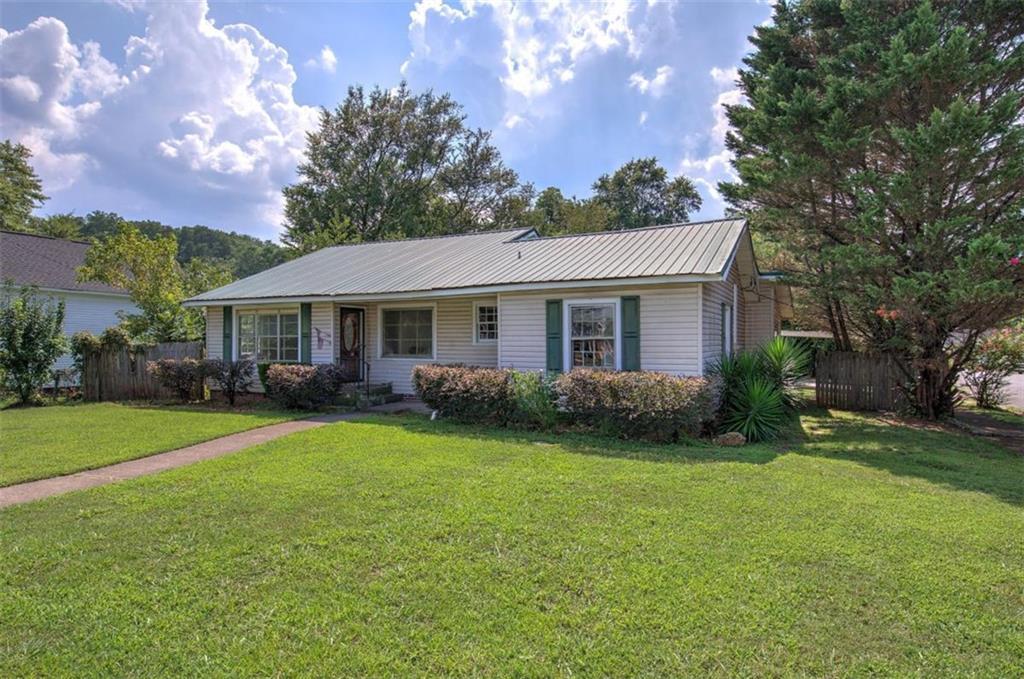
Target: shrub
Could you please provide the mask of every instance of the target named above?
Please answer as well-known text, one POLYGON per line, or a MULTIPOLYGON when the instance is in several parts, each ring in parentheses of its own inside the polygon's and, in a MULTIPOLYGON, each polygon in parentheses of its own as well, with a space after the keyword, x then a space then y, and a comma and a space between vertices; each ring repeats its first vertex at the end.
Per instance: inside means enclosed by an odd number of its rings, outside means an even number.
POLYGON ((99 352, 102 348, 102 344, 99 338, 89 331, 78 331, 71 336, 70 347, 76 369, 81 373, 84 369, 84 361, 85 357, 99 352))
POLYGON ((796 391, 798 381, 809 373, 812 354, 808 348, 783 337, 775 337, 759 349, 758 356, 762 374, 773 384, 779 388, 784 404, 788 409, 795 410, 800 403, 796 391))
POLYGON ((99 341, 103 350, 111 350, 131 347, 133 343, 130 335, 123 327, 118 325, 109 327, 104 330, 99 337, 99 341))
POLYGON ((249 359, 242 359, 235 361, 228 361, 221 359, 206 359, 202 366, 202 372, 204 376, 213 380, 227 399, 230 405, 234 405, 238 394, 246 392, 257 381, 255 363, 249 359))
POLYGON ((446 417, 463 421, 507 424, 515 414, 516 404, 510 370, 449 365, 424 364, 415 367, 413 371, 413 383, 416 393, 426 404, 446 417))
POLYGON ((332 364, 308 365, 296 364, 271 364, 267 370, 267 392, 270 397, 285 408, 311 410, 333 403, 343 376, 339 366, 332 364))
POLYGON ((698 436, 713 419, 718 408, 720 392, 720 381, 694 377, 677 377, 655 372, 610 372, 578 369, 557 377, 554 387, 562 407, 584 424, 628 438, 642 438, 655 441, 670 441, 678 439, 680 435, 698 436))
POLYGON ((1024 321, 1015 326, 1009 327, 993 332, 980 342, 971 361, 967 366, 963 379, 969 391, 980 408, 995 408, 1005 402, 1007 378, 1014 373, 1024 371, 1024 321))
POLYGON ((265 394, 269 394, 268 371, 271 364, 267 363, 257 363, 257 373, 259 381, 265 394))
POLYGON ((736 431, 742 433, 751 442, 770 440, 776 437, 788 419, 787 410, 781 389, 765 377, 757 376, 747 380, 736 390, 731 403, 727 404, 723 423, 725 431, 736 431))
POLYGON ((17 292, 8 288, 0 292, 0 373, 4 388, 13 394, 21 404, 27 404, 35 400, 39 391, 50 379, 52 367, 56 361, 68 348, 68 343, 63 331, 65 309, 64 302, 38 298, 32 289, 24 288, 17 292))
POLYGON ((194 400, 200 397, 203 384, 203 375, 202 364, 196 359, 192 358, 176 359, 167 358, 147 362, 147 370, 163 386, 176 392, 180 401, 187 401, 194 400))
POLYGON ((553 387, 553 380, 544 377, 541 373, 529 371, 512 371, 511 375, 513 395, 515 406, 515 420, 521 423, 545 429, 550 429, 556 425, 558 418, 557 396, 553 387))

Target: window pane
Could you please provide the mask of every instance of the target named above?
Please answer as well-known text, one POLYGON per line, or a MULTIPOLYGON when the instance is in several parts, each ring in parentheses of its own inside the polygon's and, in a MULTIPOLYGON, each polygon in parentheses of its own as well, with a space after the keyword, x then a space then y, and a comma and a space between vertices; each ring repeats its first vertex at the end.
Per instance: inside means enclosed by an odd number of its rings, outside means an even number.
POLYGON ((239 314, 239 331, 241 335, 255 335, 255 314, 239 314))
POLYGON ((267 337, 261 336, 258 343, 259 350, 258 355, 258 360, 263 361, 275 361, 279 360, 277 344, 278 340, 276 336, 267 337))
POLYGON ((295 314, 283 314, 280 316, 281 330, 281 335, 292 335, 297 336, 299 332, 298 316, 295 314))
POLYGON ((477 309, 477 340, 496 340, 498 332, 497 329, 497 308, 493 306, 479 306, 477 309))
POLYGON ((278 331, 278 319, 277 315, 269 314, 262 314, 258 316, 258 332, 261 337, 268 336, 276 336, 278 331))

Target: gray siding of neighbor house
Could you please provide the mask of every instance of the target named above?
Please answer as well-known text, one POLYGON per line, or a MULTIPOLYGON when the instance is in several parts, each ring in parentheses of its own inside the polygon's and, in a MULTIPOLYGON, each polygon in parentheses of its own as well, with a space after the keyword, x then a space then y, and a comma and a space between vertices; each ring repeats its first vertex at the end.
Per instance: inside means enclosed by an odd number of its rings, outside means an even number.
POLYGON ((611 298, 635 295, 640 297, 640 353, 641 369, 660 371, 680 375, 699 375, 697 319, 698 284, 681 284, 669 286, 645 286, 557 289, 519 293, 501 293, 500 298, 499 354, 498 363, 501 367, 538 371, 546 369, 545 321, 545 301, 551 299, 611 298))
MULTIPOLYGON (((108 328, 119 324, 120 320, 117 315, 119 311, 134 312, 138 310, 128 297, 98 294, 85 292, 69 292, 48 292, 43 294, 54 299, 62 299, 65 303, 65 312, 64 333, 69 337, 78 331, 88 331, 98 335, 108 328)), ((55 369, 69 368, 74 364, 70 354, 65 354, 59 358, 55 365, 55 369)))
POLYGON ((747 320, 746 304, 740 286, 738 264, 734 262, 725 281, 704 283, 702 297, 703 360, 705 368, 721 357, 722 317, 721 305, 725 304, 734 306, 735 325, 733 336, 733 351, 746 348, 745 339, 747 320))

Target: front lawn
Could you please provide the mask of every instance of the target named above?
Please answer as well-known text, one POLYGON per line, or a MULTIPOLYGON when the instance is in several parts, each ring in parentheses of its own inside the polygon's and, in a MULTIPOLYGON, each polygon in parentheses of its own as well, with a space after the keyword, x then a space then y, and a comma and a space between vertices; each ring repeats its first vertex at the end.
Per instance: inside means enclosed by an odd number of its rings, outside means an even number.
POLYGON ((493 675, 860 675, 881 674, 1013 676, 1024 654, 1024 459, 967 436, 894 427, 861 416, 804 416, 804 438, 787 445, 723 449, 630 445, 583 437, 554 438, 463 427, 412 417, 381 417, 302 432, 241 453, 152 476, 4 510, 0 531, 6 557, 0 573, 0 671, 4 675, 433 675, 443 673, 493 675))
POLYGON ((262 409, 231 411, 189 406, 132 406, 110 403, 81 404, 0 410, 0 486, 81 471, 174 449, 233 433, 290 419, 294 414, 262 409))

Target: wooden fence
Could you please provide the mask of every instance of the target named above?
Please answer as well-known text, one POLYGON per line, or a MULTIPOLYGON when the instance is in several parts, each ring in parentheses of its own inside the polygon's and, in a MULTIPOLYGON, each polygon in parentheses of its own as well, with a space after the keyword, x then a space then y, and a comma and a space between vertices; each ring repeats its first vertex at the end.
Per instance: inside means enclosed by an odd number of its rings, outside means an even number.
POLYGON ((189 357, 197 359, 203 357, 203 342, 168 342, 155 345, 138 352, 127 348, 101 351, 85 358, 81 378, 83 398, 88 401, 147 400, 176 398, 176 394, 162 387, 147 371, 147 362, 165 358, 181 359, 189 357))
POLYGON ((879 411, 896 409, 899 394, 897 389, 898 379, 898 370, 890 357, 883 355, 864 354, 852 352, 832 352, 818 355, 815 368, 816 376, 816 401, 819 406, 848 410, 868 410, 879 411))

